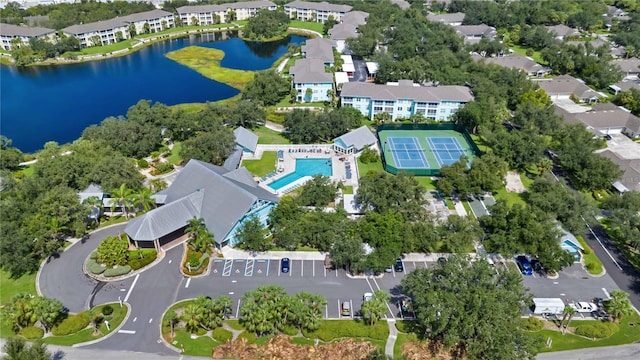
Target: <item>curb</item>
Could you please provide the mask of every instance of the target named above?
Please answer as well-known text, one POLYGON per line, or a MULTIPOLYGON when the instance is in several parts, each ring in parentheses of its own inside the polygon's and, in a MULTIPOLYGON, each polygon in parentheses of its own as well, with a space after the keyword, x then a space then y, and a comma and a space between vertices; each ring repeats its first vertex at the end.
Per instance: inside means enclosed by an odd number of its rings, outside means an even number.
POLYGON ((194 300, 197 298, 193 298, 189 299, 185 299, 172 303, 167 307, 166 307, 162 313, 161 319, 159 323, 160 342, 161 341, 163 345, 164 345, 169 349, 176 352, 178 354, 182 355, 182 352, 177 348, 168 342, 166 340, 163 336, 162 331, 164 317, 168 310, 173 306, 178 303, 186 301, 194 300))
POLYGON ((165 257, 166 253, 161 247, 158 253, 159 256, 150 264, 140 269, 133 271, 121 276, 113 277, 105 277, 99 278, 94 274, 86 268, 87 261, 91 255, 91 253, 86 257, 83 263, 83 271, 86 275, 95 280, 101 282, 105 282, 105 283, 121 281, 145 272, 145 271, 154 267, 160 263, 165 257))
MULTIPOLYGON (((117 328, 113 329, 110 333, 98 339, 90 341, 71 345, 71 347, 77 348, 79 347, 91 345, 95 344, 107 339, 117 333, 123 326, 127 321, 132 311, 132 307, 129 303, 123 302, 127 307, 127 313, 122 321, 117 328)), ((99 305, 98 306, 109 304, 115 304, 119 306, 119 303, 116 302, 112 303, 107 303, 99 305)))
POLYGON ((183 246, 183 253, 180 264, 179 265, 179 270, 182 276, 186 277, 187 278, 197 278, 204 277, 209 275, 210 269, 215 258, 212 258, 210 254, 209 256, 209 262, 206 269, 200 274, 194 275, 189 275, 183 272, 182 263, 186 263, 187 258, 186 253, 187 255, 187 249, 188 245, 186 241, 182 244, 183 246))

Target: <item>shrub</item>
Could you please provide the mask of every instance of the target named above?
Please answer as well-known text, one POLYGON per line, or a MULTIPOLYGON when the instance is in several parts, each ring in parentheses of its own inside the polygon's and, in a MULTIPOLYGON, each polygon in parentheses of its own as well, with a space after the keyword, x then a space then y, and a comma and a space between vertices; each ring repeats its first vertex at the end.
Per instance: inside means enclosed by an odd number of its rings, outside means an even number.
POLYGON ((369 163, 374 163, 378 161, 379 159, 379 155, 376 150, 373 149, 369 147, 366 147, 362 152, 360 158, 361 162, 366 164, 369 163))
POLYGON ((291 336, 295 336, 298 334, 298 330, 295 326, 287 325, 282 328, 281 332, 286 335, 291 336))
POLYGON ((165 163, 161 163, 155 166, 155 167, 157 171, 161 174, 167 173, 173 170, 173 166, 171 164, 165 163))
POLYGON ((200 267, 201 268, 195 269, 192 268, 192 271, 189 271, 187 268, 183 267, 183 272, 187 275, 198 275, 204 272, 204 271, 207 267, 209 262, 209 258, 207 257, 203 262, 200 267))
POLYGON ((106 277, 111 277, 120 276, 128 273, 131 271, 131 267, 129 265, 125 265, 123 266, 119 266, 115 268, 108 268, 108 269, 104 271, 103 275, 106 277))
POLYGON ((244 338, 247 339, 248 343, 253 343, 256 341, 257 337, 255 333, 247 331, 243 331, 238 337, 238 339, 244 338))
POLYGON ((107 267, 100 264, 94 259, 89 259, 87 262, 87 269, 92 273, 96 275, 102 274, 107 268, 107 267))
POLYGON ((141 159, 137 161, 138 168, 139 167, 145 169, 145 168, 149 167, 149 165, 148 161, 144 159, 141 159))
POLYGON ((108 316, 112 314, 114 310, 112 306, 110 305, 106 305, 102 307, 101 313, 106 316, 108 316))
POLYGON ((200 265, 200 256, 202 255, 196 252, 190 252, 187 258, 187 261, 191 269, 198 269, 200 265))
POLYGON ((534 50, 530 48, 528 48, 525 52, 526 56, 529 56, 530 57, 534 55, 534 50))
POLYGON ((226 342, 230 341, 233 337, 233 336, 232 332, 221 327, 217 327, 219 328, 214 329, 212 333, 212 338, 220 342, 226 342))
POLYGON ((589 325, 582 325, 577 327, 575 333, 578 335, 590 338, 605 338, 610 336, 616 333, 619 329, 618 325, 614 323, 610 322, 596 322, 589 325))
POLYGON ((133 251, 129 253, 129 259, 128 264, 133 270, 137 270, 152 263, 157 257, 157 253, 154 249, 150 251, 142 251, 143 258, 135 257, 133 256, 138 256, 138 251, 133 251))
POLYGON ((524 320, 523 321, 523 328, 529 331, 539 331, 543 329, 544 325, 543 321, 535 317, 530 317, 524 320))
POLYGON ((52 334, 58 336, 63 336, 75 333, 85 328, 90 324, 90 320, 85 314, 81 313, 82 314, 70 315, 60 323, 52 328, 52 334))
POLYGON ((323 341, 331 341, 331 340, 343 337, 366 337, 374 339, 383 340, 387 338, 389 333, 388 325, 382 322, 380 322, 373 326, 366 325, 363 321, 326 320, 320 321, 320 326, 317 330, 311 331, 303 329, 304 336, 308 338, 318 338, 323 341))
POLYGON ((29 340, 42 338, 44 335, 44 331, 42 328, 35 326, 30 326, 23 328, 19 331, 19 335, 20 335, 26 339, 29 340))
POLYGON ((91 252, 89 256, 90 259, 92 259, 96 260, 98 258, 98 254, 96 249, 95 251, 91 252))
POLYGON ((98 256, 98 261, 105 264, 110 267, 116 265, 126 265, 128 254, 128 247, 129 245, 126 236, 122 238, 114 236, 109 236, 100 243, 97 250, 98 256))

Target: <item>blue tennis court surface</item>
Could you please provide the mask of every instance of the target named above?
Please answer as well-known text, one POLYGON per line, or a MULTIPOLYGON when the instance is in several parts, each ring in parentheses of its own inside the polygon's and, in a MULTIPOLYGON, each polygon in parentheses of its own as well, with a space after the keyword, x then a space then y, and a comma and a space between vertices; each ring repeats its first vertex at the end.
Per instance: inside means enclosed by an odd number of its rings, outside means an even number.
POLYGON ((421 149, 417 137, 388 137, 386 144, 388 145, 391 152, 397 168, 429 168, 429 164, 427 160, 423 149, 421 149))
POLYGON ((427 137, 426 139, 430 147, 433 152, 440 167, 445 166, 449 166, 459 161, 461 156, 466 155, 466 153, 456 138, 452 137, 427 137))

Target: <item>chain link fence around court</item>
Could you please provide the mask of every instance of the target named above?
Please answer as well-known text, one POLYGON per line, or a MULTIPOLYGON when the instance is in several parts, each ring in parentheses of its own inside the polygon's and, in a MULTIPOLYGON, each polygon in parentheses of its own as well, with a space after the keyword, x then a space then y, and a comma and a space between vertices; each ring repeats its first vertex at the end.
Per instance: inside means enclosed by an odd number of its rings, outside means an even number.
MULTIPOLYGON (((401 134, 395 132, 405 131, 409 132, 418 131, 453 131, 461 135, 456 137, 458 141, 462 140, 465 142, 471 157, 481 155, 481 152, 466 130, 461 126, 451 123, 444 123, 440 124, 385 124, 379 125, 376 131, 380 149, 382 149, 382 155, 381 157, 384 169, 391 174, 397 174, 401 172, 405 172, 418 176, 439 176, 441 163, 438 161, 426 161, 428 167, 418 168, 402 168, 395 162, 394 151, 384 148, 389 145, 385 142, 387 137, 399 136, 401 134), (390 132, 385 136, 381 136, 380 132, 390 132)), ((426 139, 433 136, 425 133, 420 138, 424 137, 426 139)), ((404 136, 415 136, 408 134, 404 136)), ((430 148, 431 151, 438 150, 430 148)))

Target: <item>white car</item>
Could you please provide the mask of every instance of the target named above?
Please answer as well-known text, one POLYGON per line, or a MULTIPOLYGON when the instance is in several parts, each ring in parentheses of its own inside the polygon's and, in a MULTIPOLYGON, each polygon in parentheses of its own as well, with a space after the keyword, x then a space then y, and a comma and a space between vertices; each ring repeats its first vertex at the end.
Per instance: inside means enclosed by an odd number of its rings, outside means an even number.
POLYGON ((369 292, 365 292, 363 296, 363 300, 364 302, 371 301, 373 297, 373 294, 369 292))
POLYGON ((598 308, 597 304, 588 302, 578 302, 576 303, 570 303, 569 306, 573 308, 578 312, 581 313, 590 313, 598 310, 598 308))

